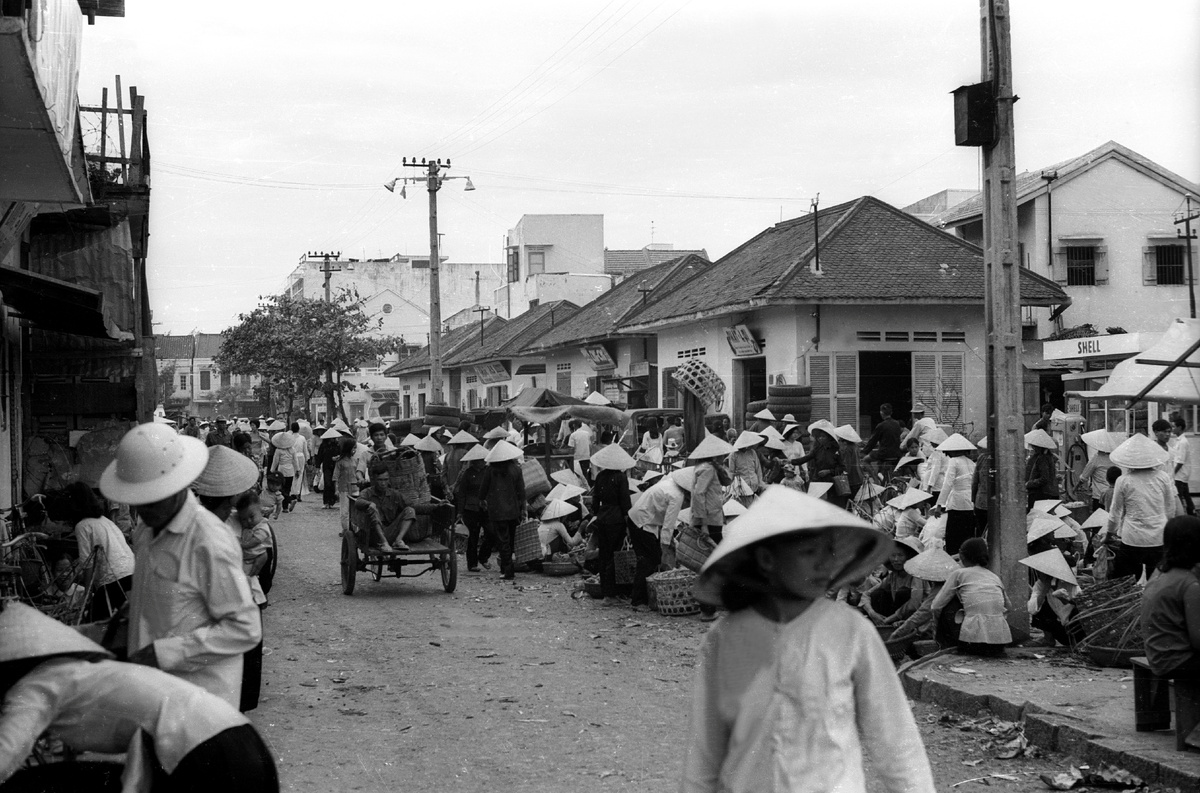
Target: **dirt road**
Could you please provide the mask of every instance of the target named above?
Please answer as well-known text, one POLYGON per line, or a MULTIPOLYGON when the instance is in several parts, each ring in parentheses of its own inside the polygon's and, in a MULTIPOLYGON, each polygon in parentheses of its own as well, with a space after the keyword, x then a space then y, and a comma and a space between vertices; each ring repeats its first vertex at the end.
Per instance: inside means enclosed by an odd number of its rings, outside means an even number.
MULTIPOLYGON (((708 626, 692 617, 672 618, 599 606, 599 602, 570 596, 575 580, 520 573, 514 583, 501 581, 497 572, 462 573, 456 592, 446 595, 437 574, 375 582, 361 573, 354 596, 343 596, 339 581, 337 512, 321 510, 318 497, 310 496, 276 523, 282 558, 265 618, 264 700, 252 716, 277 755, 284 791, 427 791, 636 791, 677 789, 683 751, 694 651, 708 626)), ((1002 773, 1017 779, 990 778, 989 784, 1013 791, 1044 790, 1035 772, 1065 769, 1066 760, 992 760, 988 734, 939 721, 940 712, 919 704, 917 712, 941 791, 962 780, 1002 773)))

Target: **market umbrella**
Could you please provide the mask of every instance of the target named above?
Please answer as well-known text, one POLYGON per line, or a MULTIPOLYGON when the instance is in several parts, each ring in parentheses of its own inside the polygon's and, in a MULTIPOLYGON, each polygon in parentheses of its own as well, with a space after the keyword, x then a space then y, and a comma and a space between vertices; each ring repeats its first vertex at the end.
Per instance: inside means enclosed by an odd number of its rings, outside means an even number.
POLYGON ((1096 391, 1076 392, 1086 399, 1131 399, 1139 398, 1151 401, 1185 404, 1200 404, 1200 319, 1177 318, 1170 323, 1159 341, 1141 353, 1116 364, 1109 379, 1096 391))

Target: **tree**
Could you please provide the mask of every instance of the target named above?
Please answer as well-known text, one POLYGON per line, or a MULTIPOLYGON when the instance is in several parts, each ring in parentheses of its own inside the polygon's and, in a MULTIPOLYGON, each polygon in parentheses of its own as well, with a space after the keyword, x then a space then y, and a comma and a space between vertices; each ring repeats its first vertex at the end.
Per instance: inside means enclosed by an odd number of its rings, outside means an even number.
POLYGON ((239 402, 244 403, 253 399, 248 389, 235 384, 220 387, 214 394, 214 409, 217 413, 226 415, 239 413, 239 402))
POLYGON ((399 348, 400 338, 381 334, 382 320, 369 318, 363 309, 364 301, 354 291, 342 290, 329 302, 283 295, 268 298, 251 313, 239 315, 239 324, 225 331, 221 347, 215 361, 220 369, 235 374, 258 374, 274 399, 285 404, 288 417, 293 415, 296 402, 306 403, 317 392, 332 392, 337 397, 339 412, 346 418, 340 403, 341 392, 353 389, 355 385, 341 381, 344 373, 365 364, 376 365, 383 356, 399 348), (334 376, 326 383, 325 372, 328 365, 334 376))

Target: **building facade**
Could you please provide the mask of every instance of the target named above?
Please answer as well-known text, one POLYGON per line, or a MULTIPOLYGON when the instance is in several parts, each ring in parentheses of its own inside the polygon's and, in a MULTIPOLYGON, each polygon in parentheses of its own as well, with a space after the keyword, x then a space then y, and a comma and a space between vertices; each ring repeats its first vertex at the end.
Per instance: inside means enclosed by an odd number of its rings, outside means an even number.
POLYGON ((159 376, 158 400, 171 418, 196 416, 202 419, 211 419, 218 415, 257 415, 268 411, 253 390, 261 383, 258 375, 235 375, 219 369, 215 362, 224 334, 198 333, 186 335, 161 335, 157 337, 155 357, 159 376))
POLYGON ((506 266, 503 285, 493 292, 493 308, 503 317, 512 318, 541 303, 562 300, 586 302, 607 290, 613 281, 605 273, 603 215, 579 214, 557 214, 553 215, 524 215, 506 237, 506 266))

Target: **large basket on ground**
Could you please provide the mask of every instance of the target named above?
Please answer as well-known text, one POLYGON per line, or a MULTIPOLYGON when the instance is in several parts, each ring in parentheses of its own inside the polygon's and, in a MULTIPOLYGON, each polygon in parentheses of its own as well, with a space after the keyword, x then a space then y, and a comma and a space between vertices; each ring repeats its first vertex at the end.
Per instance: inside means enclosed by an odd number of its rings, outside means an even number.
POLYGON ((514 542, 513 555, 515 564, 525 564, 538 559, 542 557, 541 545, 538 533, 539 521, 535 520, 529 520, 518 525, 514 533, 514 542))
POLYGON ((717 372, 700 359, 692 357, 676 368, 671 375, 679 387, 688 391, 696 396, 707 405, 712 406, 721 405, 725 394, 725 386, 717 372))
POLYGON ((651 608, 666 616, 684 616, 700 613, 700 604, 692 594, 692 588, 697 577, 695 573, 685 569, 679 568, 650 575, 647 579, 649 602, 651 608))

